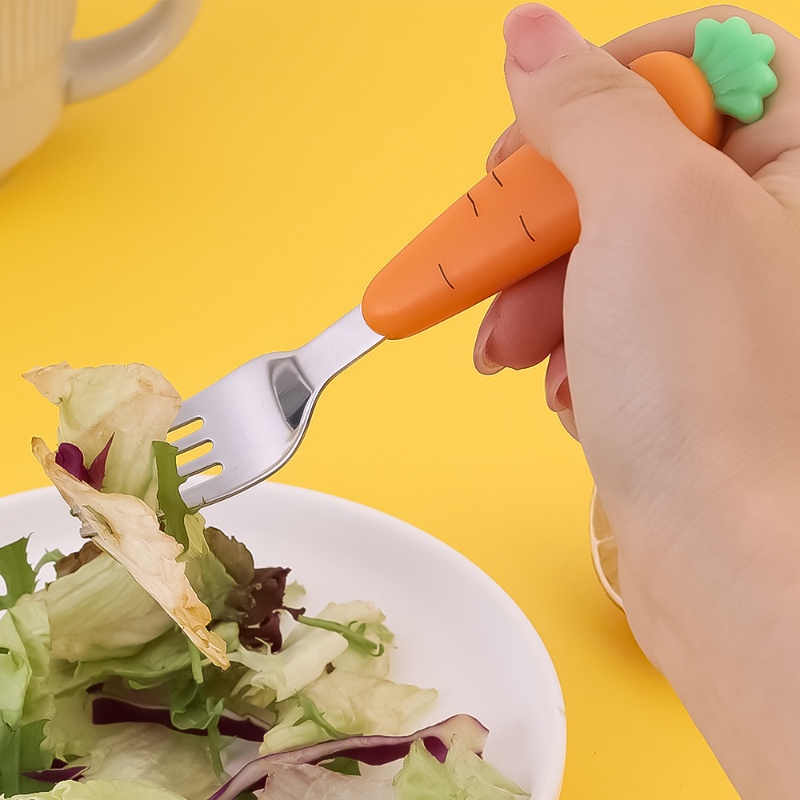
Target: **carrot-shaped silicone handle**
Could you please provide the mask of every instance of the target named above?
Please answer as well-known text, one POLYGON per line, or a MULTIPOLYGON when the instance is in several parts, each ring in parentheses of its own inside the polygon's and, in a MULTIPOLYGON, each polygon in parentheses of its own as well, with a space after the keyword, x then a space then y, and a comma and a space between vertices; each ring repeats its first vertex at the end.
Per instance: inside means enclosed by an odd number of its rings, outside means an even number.
MULTIPOLYGON (((369 327, 390 339, 406 338, 467 309, 570 251, 577 244, 580 228, 577 204, 572 188, 557 168, 529 146, 523 146, 486 176, 427 227, 376 275, 362 299, 362 310, 369 327)), ((763 113, 762 98, 773 92, 777 84, 774 74, 767 65, 775 50, 771 39, 763 34, 753 34, 745 21, 735 16, 724 23, 704 19, 697 27, 693 59, 671 52, 650 53, 632 62, 629 67, 653 84, 683 123, 698 136, 716 146, 721 134, 721 111, 751 123, 763 113)))

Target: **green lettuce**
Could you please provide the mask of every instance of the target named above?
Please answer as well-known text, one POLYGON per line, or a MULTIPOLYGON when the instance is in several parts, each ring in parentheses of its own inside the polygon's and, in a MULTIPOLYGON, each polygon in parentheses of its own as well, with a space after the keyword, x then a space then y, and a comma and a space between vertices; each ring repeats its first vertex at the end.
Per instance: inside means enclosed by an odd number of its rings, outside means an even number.
POLYGON ((28 560, 27 547, 29 537, 23 537, 0 548, 0 573, 6 585, 6 594, 0 597, 0 610, 12 607, 21 596, 34 592, 38 573, 44 565, 58 560, 64 556, 56 550, 46 552, 35 567, 31 566, 28 560))
POLYGON ((58 578, 36 595, 43 600, 48 612, 53 632, 52 657, 73 662, 92 662, 135 655, 144 646, 174 627, 174 623, 157 602, 137 584, 124 567, 106 554, 100 554, 75 572, 58 578))
MULTIPOLYGON (((90 780, 123 781, 138 785, 146 798, 148 788, 173 792, 188 800, 206 800, 220 785, 212 767, 208 738, 183 734, 158 725, 144 723, 100 725, 97 739, 86 757, 73 762, 71 766, 85 764, 90 766, 85 776, 90 780)), ((110 794, 106 800, 110 800, 115 796, 110 794)))
POLYGON ((0 721, 13 730, 27 723, 52 719, 54 707, 54 700, 50 685, 50 662, 49 658, 50 628, 47 612, 43 602, 27 596, 0 617, 0 721))
POLYGON ((25 594, 15 605, 0 616, 0 792, 28 790, 32 782, 20 776, 20 771, 37 770, 49 765, 51 757, 44 744, 45 731, 55 711, 55 703, 50 684, 49 644, 50 628, 44 604, 25 594))
POLYGON ((43 748, 45 720, 24 724, 14 730, 0 722, 0 792, 7 791, 14 793, 43 788, 43 784, 26 777, 20 773, 28 771, 37 771, 48 767, 52 758, 43 748))
MULTIPOLYGON (((339 800, 397 800, 390 779, 338 774, 324 767, 308 764, 295 764, 293 765, 282 765, 269 777, 267 789, 257 793, 256 797, 266 800, 270 798, 283 798, 287 800, 319 800, 319 798, 329 798, 339 800)), ((444 796, 440 800, 450 800, 444 796)))
MULTIPOLYGON (((389 735, 400 733, 408 720, 436 699, 436 690, 395 683, 389 679, 392 634, 385 626, 383 613, 370 603, 354 601, 342 604, 331 603, 319 613, 320 618, 360 631, 361 638, 373 643, 375 648, 364 647, 357 637, 350 641, 344 636, 315 628, 310 630, 301 625, 290 634, 281 653, 263 657, 263 663, 285 654, 283 666, 294 656, 294 664, 307 668, 304 679, 314 670, 314 678, 302 681, 294 680, 292 695, 277 695, 277 722, 266 734, 260 750, 262 754, 306 746, 330 738, 340 738, 347 735, 380 733, 389 735), (340 642, 323 657, 307 650, 322 633, 339 637, 340 642)), ((264 668, 260 672, 246 675, 239 684, 260 685, 277 676, 264 668)))
POLYGON ((402 768, 393 779, 397 800, 523 800, 531 796, 471 750, 459 742, 458 737, 454 737, 444 762, 440 762, 426 750, 422 741, 415 742, 405 759, 402 768))
POLYGON ((51 791, 28 794, 19 794, 12 797, 0 796, 0 800, 187 800, 184 796, 170 791, 148 787, 119 780, 96 780, 92 781, 64 781, 56 785, 51 791))

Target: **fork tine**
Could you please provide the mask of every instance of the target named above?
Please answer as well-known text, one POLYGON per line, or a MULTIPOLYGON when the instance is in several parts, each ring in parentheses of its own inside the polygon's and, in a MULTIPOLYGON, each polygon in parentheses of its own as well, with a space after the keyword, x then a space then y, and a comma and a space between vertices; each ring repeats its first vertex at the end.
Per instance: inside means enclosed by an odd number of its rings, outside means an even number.
POLYGON ((197 508, 202 507, 210 501, 218 500, 233 493, 234 489, 224 477, 220 474, 183 485, 180 490, 181 495, 188 508, 197 508))
POLYGON ((203 404, 202 395, 208 390, 205 390, 183 401, 179 410, 169 430, 174 431, 194 421, 199 420, 206 421, 202 410, 203 404))
POLYGON ((171 444, 177 448, 179 455, 199 446, 213 441, 206 432, 205 425, 197 429, 190 432, 179 438, 172 440, 171 444))
POLYGON ((217 457, 216 458, 213 448, 209 451, 201 454, 195 458, 177 466, 178 473, 183 477, 187 477, 201 472, 214 466, 223 466, 217 457))

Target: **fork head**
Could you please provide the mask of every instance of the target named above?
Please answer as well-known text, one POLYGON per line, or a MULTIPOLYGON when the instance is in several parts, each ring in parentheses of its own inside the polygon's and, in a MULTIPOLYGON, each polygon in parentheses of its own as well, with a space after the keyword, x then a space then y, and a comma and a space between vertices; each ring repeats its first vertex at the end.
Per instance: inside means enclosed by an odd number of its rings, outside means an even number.
POLYGON ((306 430, 319 390, 309 385, 299 368, 294 352, 269 354, 253 359, 184 402, 170 430, 179 455, 187 458, 178 465, 179 474, 191 479, 181 486, 181 495, 189 508, 199 508, 232 496, 271 475, 287 462, 298 446, 306 430))

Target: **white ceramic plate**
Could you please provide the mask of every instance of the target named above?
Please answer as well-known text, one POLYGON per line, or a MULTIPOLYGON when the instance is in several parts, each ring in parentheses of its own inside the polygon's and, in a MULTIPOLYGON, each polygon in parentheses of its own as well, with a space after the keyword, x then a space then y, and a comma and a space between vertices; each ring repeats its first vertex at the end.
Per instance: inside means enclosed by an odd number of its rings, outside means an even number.
MULTIPOLYGON (((370 600, 383 610, 396 637, 397 650, 393 657, 394 679, 437 688, 440 696, 433 709, 418 723, 420 727, 459 712, 473 714, 491 730, 485 757, 539 800, 556 800, 561 790, 566 748, 565 714, 560 686, 552 663, 539 636, 521 610, 502 589, 470 561, 430 535, 385 514, 339 498, 275 483, 265 483, 203 512, 208 522, 249 545, 258 566, 291 566, 292 577, 307 588, 306 606, 312 614, 330 601, 370 600)), ((54 489, 40 489, 0 499, 0 545, 33 532, 29 550, 34 557, 55 546, 67 553, 79 547, 78 525, 54 489)))

